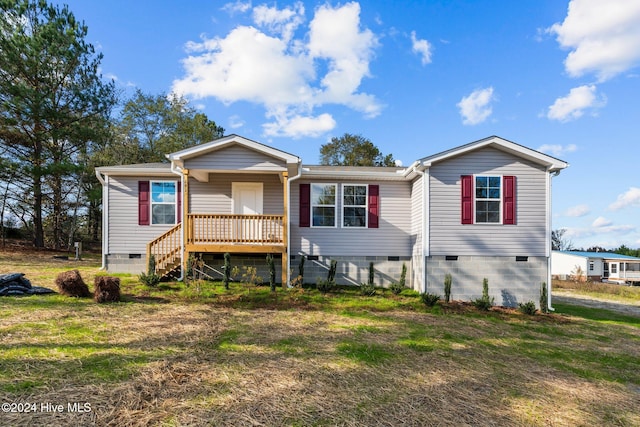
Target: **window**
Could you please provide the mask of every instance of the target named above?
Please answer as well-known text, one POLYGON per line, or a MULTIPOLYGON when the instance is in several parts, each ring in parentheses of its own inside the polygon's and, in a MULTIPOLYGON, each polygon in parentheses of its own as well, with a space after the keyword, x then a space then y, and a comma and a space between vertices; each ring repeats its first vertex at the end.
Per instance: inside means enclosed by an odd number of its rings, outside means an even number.
POLYGON ((501 192, 501 177, 497 176, 476 176, 475 181, 475 223, 500 223, 501 192))
POLYGON ((176 224, 176 181, 153 181, 151 184, 151 224, 176 224))
POLYGON ((363 228, 367 226, 367 185, 351 185, 343 184, 343 227, 359 227, 363 228))
POLYGON ((594 271, 595 266, 593 261, 590 261, 589 264, 589 271, 594 271))
POLYGON ((336 184, 311 184, 311 203, 312 227, 336 227, 336 184))
POLYGON ((618 265, 614 263, 613 263, 609 265, 611 266, 610 267, 611 273, 616 274, 617 274, 617 267, 618 265))

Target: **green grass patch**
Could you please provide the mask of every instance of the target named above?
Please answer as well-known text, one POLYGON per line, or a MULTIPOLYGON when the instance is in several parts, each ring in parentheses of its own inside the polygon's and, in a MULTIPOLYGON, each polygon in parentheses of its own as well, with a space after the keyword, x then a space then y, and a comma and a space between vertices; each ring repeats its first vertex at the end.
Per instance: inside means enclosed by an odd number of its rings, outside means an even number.
POLYGON ((591 320, 602 323, 611 324, 631 326, 636 327, 640 327, 640 317, 632 316, 623 314, 610 310, 598 308, 592 308, 569 304, 558 303, 554 303, 555 313, 564 314, 591 320))
POLYGON ((370 343, 348 342, 341 342, 336 349, 338 354, 361 363, 375 365, 379 364, 392 357, 393 355, 386 347, 378 344, 370 343))

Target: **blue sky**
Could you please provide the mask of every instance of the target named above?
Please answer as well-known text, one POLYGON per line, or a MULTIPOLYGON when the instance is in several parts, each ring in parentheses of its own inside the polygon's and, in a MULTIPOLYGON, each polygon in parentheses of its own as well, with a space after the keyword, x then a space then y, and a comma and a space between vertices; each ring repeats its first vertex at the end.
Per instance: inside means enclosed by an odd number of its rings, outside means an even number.
POLYGON ((307 2, 184 1, 74 0, 64 2, 89 28, 88 40, 104 55, 101 72, 126 93, 138 88, 149 94, 178 92, 231 133, 236 133, 298 155, 307 163, 317 163, 320 146, 331 138, 348 132, 362 135, 406 165, 419 158, 495 134, 570 162, 570 167, 553 180, 553 228, 565 228, 574 246, 640 247, 640 151, 638 147, 640 115, 640 2, 633 0, 525 0, 307 2))

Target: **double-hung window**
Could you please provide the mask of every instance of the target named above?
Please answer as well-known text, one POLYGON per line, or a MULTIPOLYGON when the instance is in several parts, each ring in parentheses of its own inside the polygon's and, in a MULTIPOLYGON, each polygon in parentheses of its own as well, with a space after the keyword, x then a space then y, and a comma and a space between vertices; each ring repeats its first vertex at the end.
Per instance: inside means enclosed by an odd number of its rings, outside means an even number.
POLYGON ((336 227, 336 208, 337 184, 321 184, 315 183, 311 185, 311 205, 312 227, 336 227))
POLYGON ((176 204, 177 196, 176 181, 151 181, 151 224, 176 224, 176 204))
POLYGON ((363 228, 367 227, 367 201, 368 197, 367 190, 367 185, 362 185, 344 184, 342 188, 343 190, 343 227, 358 227, 363 228))
POLYGON ((501 176, 475 176, 475 223, 500 223, 501 215, 501 176))

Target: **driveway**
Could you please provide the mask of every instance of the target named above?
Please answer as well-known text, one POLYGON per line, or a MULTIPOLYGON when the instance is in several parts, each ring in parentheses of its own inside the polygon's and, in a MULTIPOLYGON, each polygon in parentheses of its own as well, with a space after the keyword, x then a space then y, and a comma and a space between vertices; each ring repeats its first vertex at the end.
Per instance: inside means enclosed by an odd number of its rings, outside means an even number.
POLYGON ((596 308, 600 308, 618 312, 623 314, 636 316, 640 317, 640 305, 615 301, 599 298, 590 297, 573 293, 569 291, 554 291, 552 295, 552 304, 557 302, 596 308))

